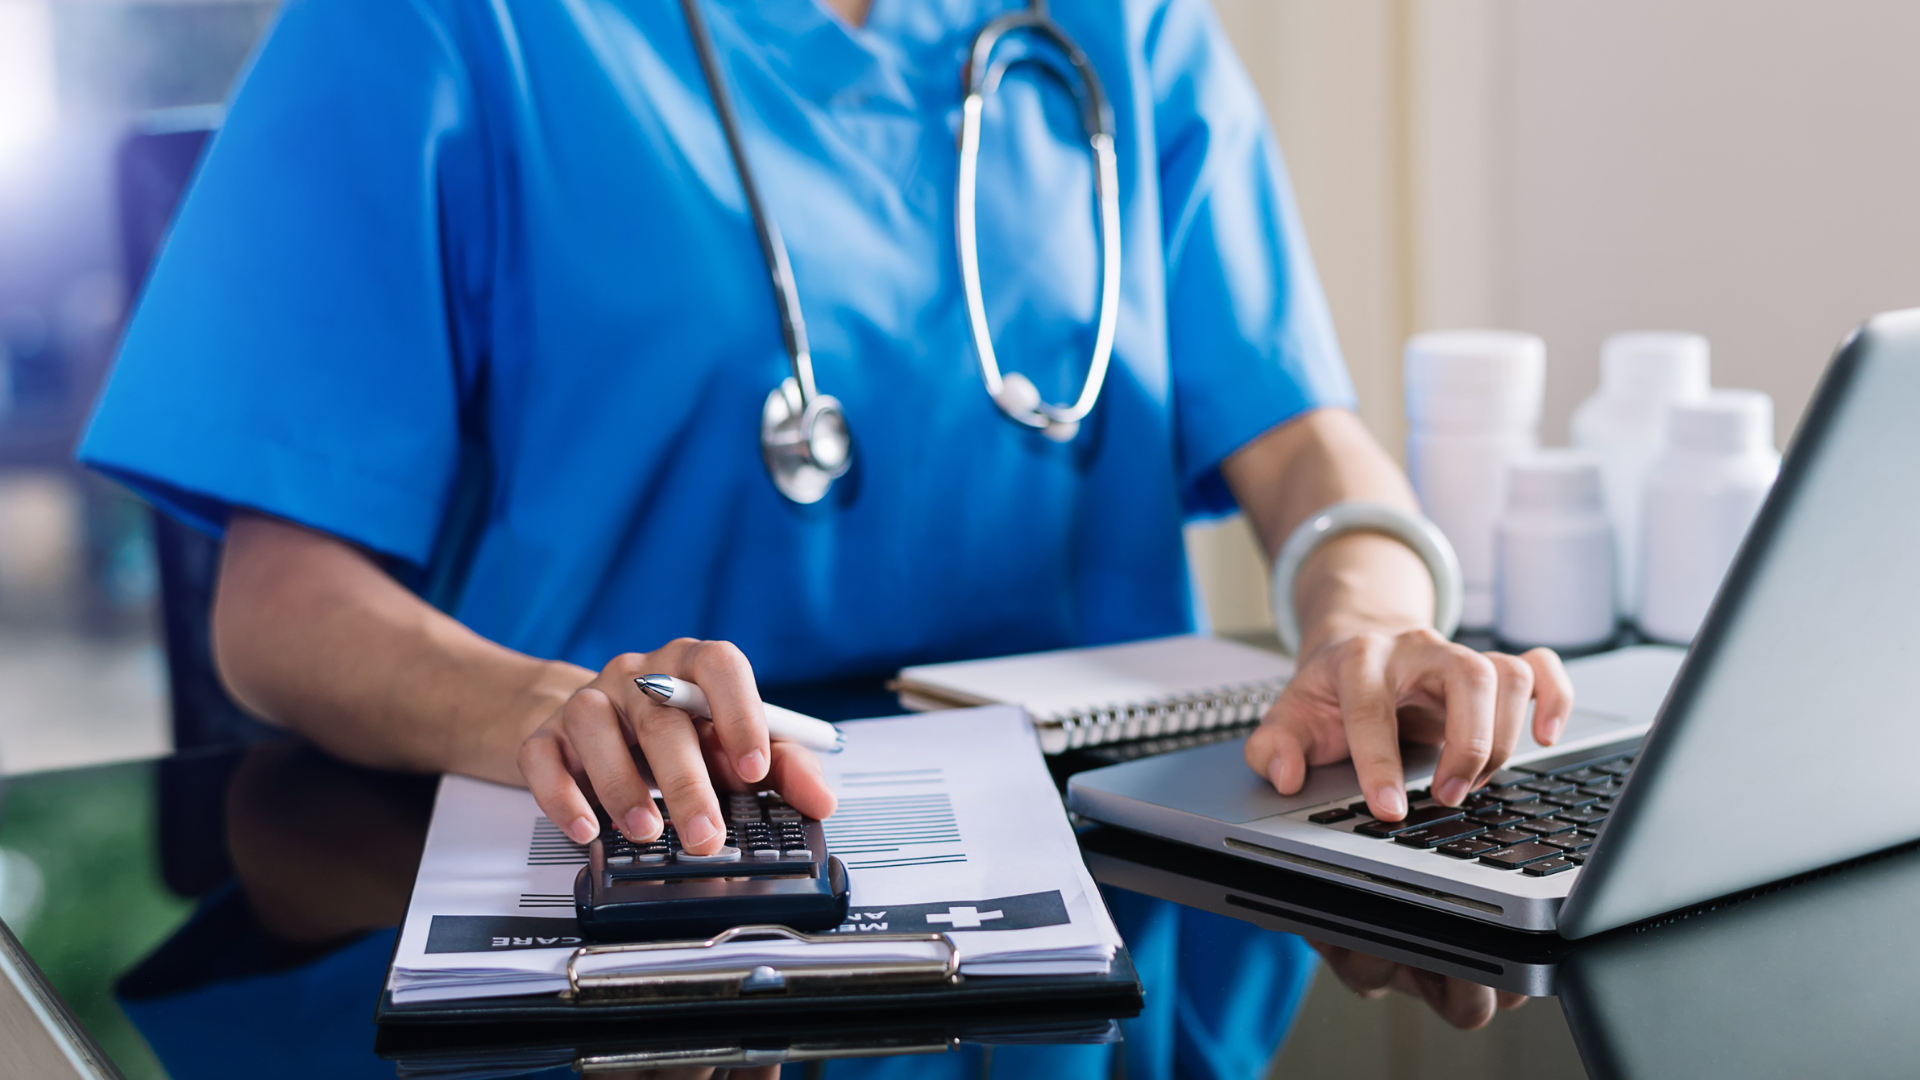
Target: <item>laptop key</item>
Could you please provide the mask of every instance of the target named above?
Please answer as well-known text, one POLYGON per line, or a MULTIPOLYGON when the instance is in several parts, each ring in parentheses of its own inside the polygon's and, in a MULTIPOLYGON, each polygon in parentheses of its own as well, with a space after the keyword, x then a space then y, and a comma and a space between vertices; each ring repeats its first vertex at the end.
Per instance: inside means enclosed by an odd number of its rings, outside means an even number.
POLYGON ((1338 807, 1308 815, 1308 821, 1317 824, 1331 824, 1350 819, 1356 816, 1356 812, 1349 807, 1338 807))
POLYGON ((1576 791, 1545 797, 1540 801, 1569 810, 1591 805, 1598 801, 1597 797, 1589 795, 1583 795, 1576 791))
POLYGON ((1492 800, 1503 803, 1526 802, 1536 798, 1535 793, 1512 786, 1496 786, 1483 789, 1482 793, 1492 800))
POLYGON ((1562 809, 1537 800, 1532 802, 1508 804, 1507 808, 1508 812, 1530 818, 1550 816, 1562 809))
POLYGON ((1535 835, 1512 828, 1500 828, 1491 830, 1483 834, 1480 838, 1494 843, 1499 846, 1511 846, 1529 842, 1536 839, 1535 835))
POLYGON ((1362 815, 1371 816, 1367 802, 1363 800, 1348 804, 1347 809, 1357 815, 1362 815))
POLYGON ((1503 808, 1483 810, 1470 816, 1490 827, 1502 827, 1512 825, 1527 820, 1523 815, 1515 814, 1503 808))
POLYGON ((1532 876, 1546 876, 1573 869, 1576 864, 1563 857, 1555 857, 1528 864, 1521 867, 1523 873, 1532 876))
POLYGON ((1574 823, 1559 820, 1551 818, 1545 818, 1528 821, 1520 824, 1515 828, 1540 836, 1546 836, 1564 832, 1572 832, 1574 828, 1574 823))
POLYGON ((1604 821, 1608 815, 1605 809, 1595 808, 1568 810, 1554 816, 1578 826, 1592 826, 1604 821))
POLYGON ((1559 849, 1537 842, 1531 842, 1489 853, 1480 857, 1480 863, 1502 869, 1515 869, 1530 863, 1550 858, 1558 857, 1563 854, 1559 849))
POLYGON ((1603 799, 1615 797, 1620 793, 1617 787, 1588 784, 1576 789, 1579 793, 1603 799))
POLYGON ((1444 843, 1473 836, 1486 830, 1486 826, 1470 819, 1460 819, 1440 823, 1394 836, 1395 842, 1406 846, 1431 849, 1444 843))
POLYGON ((1440 844, 1435 850, 1441 854, 1460 859, 1471 859, 1488 852, 1498 850, 1502 845, 1490 842, 1477 837, 1440 844))
POLYGON ((1606 782, 1610 780, 1610 775, 1592 767, 1587 767, 1567 773, 1561 774, 1562 778, 1578 784, 1585 784, 1595 782, 1606 782))
POLYGON ((1392 838, 1400 833, 1464 816, 1464 810, 1435 805, 1411 809, 1402 820, 1397 822, 1371 821, 1355 828, 1354 832, 1382 839, 1392 838))
POLYGON ((1551 777, 1542 778, 1517 785, 1522 789, 1544 795, 1557 793, 1571 790, 1577 786, 1574 782, 1551 777))
POLYGON ((1578 832, 1542 837, 1540 841, 1568 852, 1583 852, 1593 844, 1593 838, 1582 836, 1578 832))

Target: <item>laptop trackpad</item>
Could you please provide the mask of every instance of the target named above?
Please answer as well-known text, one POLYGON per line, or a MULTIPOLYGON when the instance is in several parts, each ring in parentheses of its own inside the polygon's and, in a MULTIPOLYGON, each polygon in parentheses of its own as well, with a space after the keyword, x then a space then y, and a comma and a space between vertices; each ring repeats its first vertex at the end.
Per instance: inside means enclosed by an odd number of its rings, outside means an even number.
MULTIPOLYGON (((1184 812, 1236 824, 1294 811, 1338 799, 1359 798, 1359 785, 1350 761, 1309 769, 1305 787, 1295 795, 1283 796, 1244 763, 1244 739, 1235 739, 1181 752, 1138 760, 1126 766, 1125 793, 1184 812)), ((1428 745, 1402 744, 1401 753, 1409 781, 1417 785, 1427 782, 1438 759, 1438 749, 1428 745)))

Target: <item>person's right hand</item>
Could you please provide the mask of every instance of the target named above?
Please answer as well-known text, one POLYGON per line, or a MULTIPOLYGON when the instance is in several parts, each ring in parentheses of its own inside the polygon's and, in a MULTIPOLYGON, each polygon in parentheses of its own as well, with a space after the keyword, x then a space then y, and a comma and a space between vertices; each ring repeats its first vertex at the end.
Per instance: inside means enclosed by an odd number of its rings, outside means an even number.
POLYGON ((650 653, 628 653, 617 657, 522 742, 517 756, 521 773, 542 810, 573 841, 586 844, 599 831, 587 793, 591 791, 619 830, 634 842, 657 839, 665 826, 651 796, 648 772, 663 796, 684 848, 695 855, 716 852, 724 841, 724 823, 714 785, 738 791, 771 786, 801 814, 822 819, 832 814, 837 802, 813 753, 792 743, 770 742, 752 668, 740 649, 728 642, 677 639, 650 653), (659 673, 689 680, 702 688, 714 714, 712 722, 695 719, 682 710, 658 704, 634 683, 637 677, 659 673))

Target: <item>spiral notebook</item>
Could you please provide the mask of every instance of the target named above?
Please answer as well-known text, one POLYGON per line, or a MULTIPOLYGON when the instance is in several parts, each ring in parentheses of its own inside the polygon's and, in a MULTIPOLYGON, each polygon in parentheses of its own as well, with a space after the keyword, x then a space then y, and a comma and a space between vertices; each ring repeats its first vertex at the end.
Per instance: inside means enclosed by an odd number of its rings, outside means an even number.
POLYGON ((968 705, 1020 704, 1032 717, 1045 753, 1054 754, 1108 744, 1160 739, 1243 726, 1257 721, 1273 703, 1294 671, 1293 661, 1275 652, 1224 638, 1185 635, 1127 643, 903 668, 893 685, 904 708, 920 711, 968 705))

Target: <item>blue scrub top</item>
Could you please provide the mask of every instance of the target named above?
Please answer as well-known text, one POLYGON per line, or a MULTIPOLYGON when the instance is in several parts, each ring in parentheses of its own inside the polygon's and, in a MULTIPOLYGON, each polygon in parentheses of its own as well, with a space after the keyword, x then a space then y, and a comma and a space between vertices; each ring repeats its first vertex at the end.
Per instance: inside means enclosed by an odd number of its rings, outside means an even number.
MULTIPOLYGON (((765 476, 757 434, 763 399, 790 372, 753 227, 678 6, 666 0, 291 0, 242 85, 153 273, 80 455, 172 513, 218 534, 232 506, 250 507, 330 532, 382 555, 475 631, 518 650, 593 666, 681 635, 735 640, 767 684, 885 671, 906 663, 1131 639, 1194 627, 1180 525, 1233 508, 1217 466, 1248 440, 1306 410, 1354 400, 1279 155, 1248 78, 1202 0, 1054 0, 1053 13, 1090 56, 1111 98, 1117 127, 1124 269, 1115 359, 1099 405, 1074 441, 1060 446, 1003 418, 984 391, 967 329, 953 225, 961 62, 975 31, 1015 0, 876 0, 868 26, 852 30, 813 0, 705 0, 765 200, 788 241, 822 390, 843 400, 856 444, 855 467, 820 505, 788 503, 765 476)), ((1099 289, 1090 169, 1070 95, 1029 66, 1017 67, 987 109, 980 199, 982 276, 1003 367, 1028 374, 1051 400, 1072 400, 1085 374, 1099 289)))

